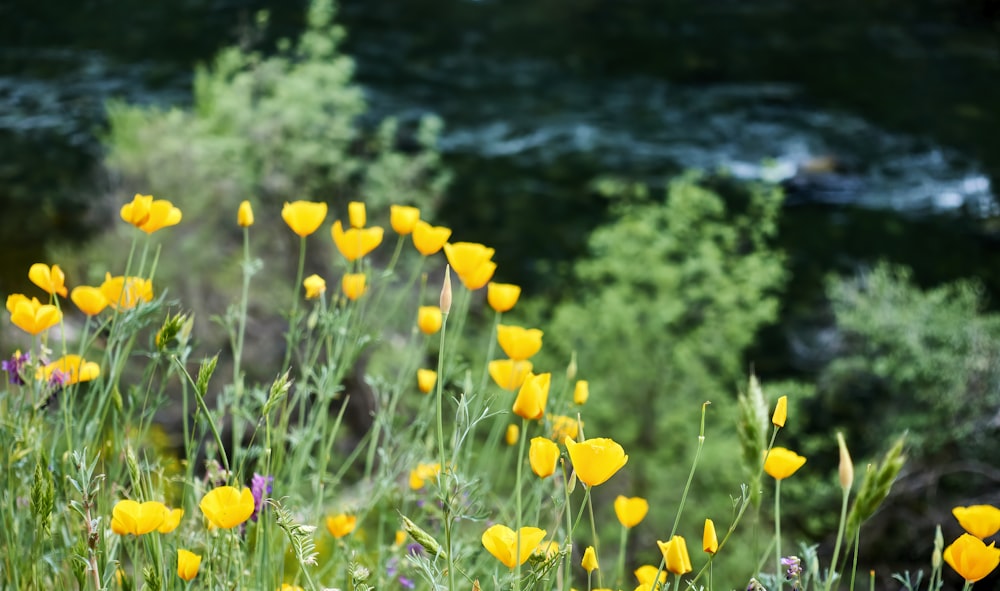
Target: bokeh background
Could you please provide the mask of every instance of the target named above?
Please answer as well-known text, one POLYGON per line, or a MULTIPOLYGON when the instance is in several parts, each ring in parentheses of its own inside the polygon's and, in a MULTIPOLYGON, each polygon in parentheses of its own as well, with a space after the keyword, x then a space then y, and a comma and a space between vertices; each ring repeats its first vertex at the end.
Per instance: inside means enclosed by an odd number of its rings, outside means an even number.
MULTIPOLYGON (((546 328, 546 355, 554 368, 574 351, 594 393, 591 429, 620 428, 635 459, 628 490, 664 504, 676 503, 687 468, 701 401, 719 408, 701 487, 725 491, 739 481, 733 402, 753 369, 771 398, 787 392, 793 403, 786 443, 810 457, 804 477, 786 487, 792 535, 828 550, 836 524, 836 429, 844 432, 861 470, 906 430, 910 460, 889 501, 863 536, 863 569, 876 568, 883 582, 894 572, 927 568, 936 524, 949 540, 959 534, 949 509, 957 504, 1000 503, 1000 468, 994 451, 1000 430, 1000 207, 1000 4, 991 0, 845 0, 838 2, 662 0, 344 0, 336 6, 337 44, 305 51, 297 39, 307 28, 308 3, 240 0, 15 2, 0 4, 0 295, 30 289, 25 271, 33 261, 61 262, 73 283, 96 280, 115 259, 109 248, 117 206, 139 191, 170 199, 184 209, 186 230, 170 239, 181 252, 162 266, 181 297, 208 315, 223 310, 235 290, 236 253, 204 248, 206 238, 239 240, 230 222, 237 202, 248 197, 274 213, 286 199, 324 199, 335 207, 362 197, 376 213, 389 202, 415 202, 462 240, 479 240, 496 248, 500 279, 525 285, 524 322, 546 328)), ((279 344, 282 324, 266 314, 282 296, 295 242, 277 233, 269 241, 271 288, 256 295, 257 330, 279 344)), ((637 547, 663 536, 653 522, 631 539, 637 547)), ((18 341, 7 326, 0 328, 0 351, 6 356, 18 341)), ((207 350, 224 347, 207 324, 199 336, 207 350)), ((260 344, 260 359, 276 354, 260 344)))

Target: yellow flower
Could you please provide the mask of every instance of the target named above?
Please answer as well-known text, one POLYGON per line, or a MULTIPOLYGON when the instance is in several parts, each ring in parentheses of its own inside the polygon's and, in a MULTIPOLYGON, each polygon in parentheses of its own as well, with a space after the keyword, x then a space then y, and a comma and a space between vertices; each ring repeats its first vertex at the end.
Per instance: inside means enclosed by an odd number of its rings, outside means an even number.
POLYGON ((470 276, 484 263, 490 260, 495 253, 494 249, 487 247, 481 243, 460 242, 456 243, 446 243, 443 247, 448 261, 454 271, 464 282, 465 277, 470 276))
POLYGON ((124 221, 134 226, 139 227, 148 220, 150 210, 153 200, 153 195, 142 195, 137 193, 131 202, 122 206, 120 210, 120 215, 124 221))
POLYGON ((251 204, 248 200, 243 200, 238 207, 237 222, 240 227, 251 227, 254 223, 254 216, 251 204))
POLYGON ((424 393, 428 393, 434 388, 437 378, 437 371, 422 368, 417 370, 417 381, 420 392, 424 393))
POLYGON ((530 373, 533 367, 531 361, 517 361, 510 359, 496 360, 489 362, 488 369, 490 376, 499 387, 505 390, 512 391, 520 388, 526 378, 530 373))
POLYGON ((718 551, 719 545, 716 529, 712 519, 706 519, 705 521, 703 533, 703 551, 710 554, 714 554, 718 551))
POLYGON ((347 298, 354 301, 361 297, 365 293, 366 287, 366 276, 362 273, 349 273, 342 276, 342 291, 347 298))
POLYGON ((593 546, 588 546, 585 551, 580 565, 590 574, 592 571, 600 569, 596 555, 596 552, 593 546))
POLYGON ((133 500, 126 500, 117 501, 112 510, 111 528, 114 533, 121 535, 142 535, 158 529, 168 514, 168 508, 162 503, 154 501, 148 501, 141 504, 133 500))
POLYGON ((649 506, 647 499, 639 497, 634 497, 630 498, 620 495, 614 500, 614 509, 619 522, 626 528, 631 528, 637 525, 644 519, 648 512, 649 506))
POLYGON ((55 305, 41 304, 37 298, 28 299, 20 294, 15 294, 7 298, 7 307, 11 315, 11 323, 32 335, 37 335, 62 321, 62 313, 55 305))
POLYGON ((440 472, 441 465, 438 463, 430 464, 418 463, 417 467, 409 473, 409 485, 412 490, 418 490, 423 488, 428 480, 436 477, 440 472))
POLYGON ((390 223, 394 231, 401 235, 407 235, 412 233, 416 224, 420 219, 420 209, 411 206, 393 205, 390 208, 390 223))
POLYGON ((324 279, 316 274, 312 274, 303 281, 303 285, 305 289, 305 295, 306 299, 316 299, 323 293, 326 291, 326 283, 324 279))
POLYGON ((806 458, 792 451, 782 447, 774 447, 767 456, 764 467, 766 473, 777 480, 782 480, 789 477, 805 464, 806 458))
POLYGON ((336 538, 342 538, 353 532, 356 527, 357 521, 357 517, 353 515, 349 515, 343 513, 336 515, 326 517, 326 524, 328 531, 336 538))
POLYGON ((538 328, 527 329, 517 326, 499 324, 497 328, 497 339, 501 347, 508 357, 514 360, 527 360, 541 349, 543 332, 538 328))
POLYGON ((325 219, 327 212, 327 204, 323 202, 314 202, 299 200, 294 202, 284 204, 282 211, 282 218, 294 233, 301 237, 309 236, 316 231, 325 219))
POLYGON ((400 546, 406 541, 407 535, 404 530, 396 530, 394 538, 393 546, 400 546))
POLYGON ((487 300, 489 305, 497 312, 506 312, 512 309, 517 302, 521 292, 521 287, 513 284, 490 282, 487 287, 487 300))
POLYGON ((54 373, 59 372, 62 385, 69 385, 92 380, 100 374, 100 366, 94 362, 88 362, 78 355, 68 354, 46 365, 38 370, 38 378, 50 381, 54 373))
POLYGON ((364 228, 366 224, 366 205, 362 202, 353 201, 348 204, 349 221, 352 228, 364 228))
POLYGON ((599 438, 589 439, 578 443, 567 437, 564 441, 577 476, 581 482, 590 486, 600 485, 608 480, 627 463, 628 458, 620 444, 608 438, 599 438))
POLYGON ((546 531, 535 527, 523 527, 516 533, 508 527, 497 524, 487 529, 482 536, 482 544, 493 556, 510 569, 524 563, 532 554, 546 536, 546 531))
POLYGON ((199 504, 200 509, 207 519, 216 527, 223 529, 230 529, 244 523, 253 513, 255 506, 253 494, 249 488, 238 489, 231 486, 220 486, 208 492, 204 496, 199 504))
POLYGON ((657 572, 659 572, 659 579, 660 583, 664 583, 666 580, 666 572, 661 570, 655 566, 647 564, 639 567, 633 572, 637 580, 640 585, 651 585, 657 578, 657 572))
POLYGON ((70 298, 83 313, 88 316, 95 316, 105 309, 109 303, 107 299, 98 287, 87 286, 79 286, 70 291, 70 298))
POLYGON ((99 288, 111 307, 116 310, 125 310, 135 308, 140 302, 150 302, 153 296, 151 280, 135 277, 112 276, 107 272, 105 280, 99 288))
POLYGON ((331 228, 331 236, 339 252, 349 261, 354 261, 368 254, 381 244, 384 232, 383 228, 375 226, 367 228, 350 228, 345 231, 338 219, 331 228))
POLYGON ((182 218, 182 211, 167 200, 153 200, 153 197, 136 194, 132 202, 124 205, 120 211, 121 217, 127 222, 135 226, 147 234, 152 234, 160 229, 178 224, 182 218))
POLYGON ((516 424, 509 424, 506 429, 505 436, 505 441, 507 445, 512 446, 517 444, 519 440, 520 432, 519 426, 516 424))
POLYGON ((968 533, 964 533, 943 551, 943 559, 961 576, 970 584, 980 580, 990 574, 1000 563, 1000 549, 994 548, 995 542, 986 547, 983 541, 968 533))
POLYGON ((189 582, 198 574, 202 557, 187 550, 183 549, 178 549, 178 558, 177 573, 180 578, 189 582))
POLYGON ((667 570, 672 573, 680 576, 693 570, 685 540, 682 536, 674 535, 669 542, 656 541, 659 547, 663 556, 667 570))
POLYGON ((512 409, 515 414, 529 420, 540 419, 544 414, 548 398, 551 379, 551 373, 546 373, 537 375, 529 373, 520 388, 512 409))
POLYGON ((417 323, 419 328, 424 334, 429 335, 437 333, 440 329, 442 325, 442 312, 440 307, 436 306, 420 306, 418 310, 418 316, 417 323))
POLYGON ((301 586, 293 585, 286 583, 282 583, 281 587, 276 591, 305 591, 301 586))
POLYGON ((430 256, 440 251, 451 235, 451 230, 445 227, 436 227, 432 226, 421 220, 415 223, 412 233, 412 239, 415 247, 423 256, 430 256))
POLYGON ((589 400, 589 382, 585 380, 578 380, 575 384, 573 398, 574 404, 582 406, 589 400))
POLYGON ((493 276, 496 270, 497 266, 493 261, 487 261, 482 264, 473 272, 464 276, 460 275, 460 279, 465 287, 470 291, 474 291, 486 286, 493 276))
POLYGON ((1000 531, 1000 509, 991 505, 974 505, 966 507, 954 507, 952 513, 966 532, 980 539, 988 538, 1000 531))
POLYGON ((551 439, 557 441, 561 441, 567 437, 569 437, 575 440, 579 432, 580 423, 575 418, 562 415, 550 415, 550 419, 552 426, 552 432, 551 439))
POLYGON ((46 292, 52 295, 60 295, 67 298, 67 289, 65 285, 65 275, 58 265, 54 265, 50 268, 47 264, 37 263, 31 266, 29 270, 29 280, 46 292))
POLYGON ((184 509, 173 509, 171 510, 168 508, 164 517, 163 523, 158 527, 157 531, 162 534, 167 534, 173 531, 177 528, 184 513, 184 509))
POLYGON ((558 445, 549 439, 542 437, 536 437, 531 439, 529 450, 529 462, 534 473, 541 478, 546 478, 554 473, 560 455, 560 451, 558 445))
POLYGON ((541 544, 536 548, 534 554, 548 558, 550 558, 558 553, 559 549, 558 543, 554 541, 550 541, 541 544))
POLYGON ((772 424, 778 427, 784 427, 787 416, 787 396, 781 396, 778 400, 772 416, 772 424))

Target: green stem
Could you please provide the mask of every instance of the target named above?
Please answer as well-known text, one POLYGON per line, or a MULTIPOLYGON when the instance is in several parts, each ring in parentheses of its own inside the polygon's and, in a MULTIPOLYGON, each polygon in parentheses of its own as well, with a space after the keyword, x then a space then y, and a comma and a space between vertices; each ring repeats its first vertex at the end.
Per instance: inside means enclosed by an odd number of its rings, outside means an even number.
POLYGON ((293 299, 291 313, 289 319, 289 328, 286 337, 286 350, 281 372, 280 373, 287 371, 290 365, 294 342, 297 331, 297 325, 298 303, 304 271, 304 265, 306 250, 306 237, 300 237, 300 249, 296 279, 293 289, 293 299))
POLYGON ((684 488, 676 516, 670 534, 670 540, 676 534, 686 501, 699 461, 705 438, 705 415, 708 402, 702 405, 700 432, 695 455, 693 460, 690 472, 684 488))
MULTIPOLYGON (((587 503, 590 519, 592 540, 594 545, 595 555, 599 562, 600 553, 599 544, 599 540, 596 531, 596 522, 594 516, 592 496, 588 496, 587 503)), ((598 586, 603 588, 603 586, 601 570, 598 567, 598 586)))
POLYGON ((514 587, 515 591, 521 590, 520 533, 522 525, 522 469, 524 461, 524 451, 526 439, 527 425, 527 420, 522 418, 518 451, 516 459, 516 474, 515 487, 516 505, 515 528, 515 552, 516 562, 515 583, 514 587))
POLYGON ((623 526, 621 531, 618 556, 617 561, 615 581, 615 588, 621 588, 623 581, 624 575, 625 555, 629 530, 629 528, 623 526))
POLYGON ((835 546, 829 569, 825 586, 825 591, 830 591, 835 577, 840 578, 835 573, 842 544, 846 523, 847 512, 850 488, 842 488, 842 505, 840 514, 840 518, 835 546))
POLYGON ((774 519, 775 521, 775 577, 777 590, 780 591, 783 584, 783 578, 781 575, 781 539, 780 516, 780 497, 781 479, 776 479, 774 519))
POLYGON ((850 591, 854 590, 856 572, 857 570, 858 555, 860 539, 860 525, 855 532, 855 536, 853 556, 853 561, 852 574, 850 586, 850 591))

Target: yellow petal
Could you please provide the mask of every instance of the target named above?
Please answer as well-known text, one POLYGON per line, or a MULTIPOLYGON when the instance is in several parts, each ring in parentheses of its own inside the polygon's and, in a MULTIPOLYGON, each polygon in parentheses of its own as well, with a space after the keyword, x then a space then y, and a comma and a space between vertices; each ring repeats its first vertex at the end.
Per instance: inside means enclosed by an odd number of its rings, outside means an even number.
POLYGON ((541 478, 546 478, 554 473, 560 456, 560 451, 558 445, 549 439, 542 437, 536 437, 531 439, 529 450, 529 463, 534 473, 541 478))
POLYGON ((647 499, 639 497, 628 498, 624 496, 620 495, 614 500, 614 509, 619 522, 626 528, 631 528, 639 524, 645 517, 648 512, 649 507, 647 499))
POLYGON ((527 329, 517 326, 499 324, 497 328, 497 339, 502 349, 509 358, 516 360, 526 360, 533 356, 541 349, 543 332, 538 328, 527 329))
POLYGON ((447 241, 451 234, 451 230, 445 227, 434 227, 421 220, 415 223, 412 233, 412 238, 414 246, 423 256, 430 256, 440 251, 447 241))
POLYGON ((327 204, 323 202, 313 202, 300 200, 289 203, 285 202, 282 212, 282 218, 293 232, 302 238, 308 236, 316 231, 325 219, 327 212, 327 204))
POLYGON ((254 223, 254 215, 251 203, 247 200, 243 200, 239 206, 237 216, 237 222, 240 227, 251 227, 254 223))
POLYGON ((420 218, 420 209, 411 206, 393 205, 390 208, 390 223, 394 231, 401 235, 406 235, 411 234, 420 218))
POLYGON ((490 282, 487 287, 487 300, 489 305, 497 312, 506 312, 512 309, 517 302, 521 293, 521 287, 513 284, 490 282))
POLYGON ((805 464, 806 458, 792 451, 782 447, 775 447, 770 450, 765 461, 764 470, 769 475, 777 480, 781 480, 787 478, 793 474, 805 464))
POLYGON ((575 472, 580 481, 590 486, 594 486, 604 483, 622 468, 627 463, 628 457, 619 443, 607 438, 594 438, 578 443, 567 437, 564 441, 567 448, 575 472))

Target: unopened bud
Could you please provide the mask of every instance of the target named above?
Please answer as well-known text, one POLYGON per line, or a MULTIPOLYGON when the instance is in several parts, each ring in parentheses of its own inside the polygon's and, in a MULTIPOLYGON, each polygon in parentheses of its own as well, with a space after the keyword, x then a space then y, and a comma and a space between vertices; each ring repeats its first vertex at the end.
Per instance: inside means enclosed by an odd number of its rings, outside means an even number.
POLYGON ((446 557, 439 543, 427 532, 418 526, 411 520, 405 516, 401 515, 402 525, 404 531, 427 551, 431 556, 439 556, 446 557))
POLYGON ((577 366, 577 362, 576 351, 574 350, 571 355, 571 359, 569 364, 566 370, 566 376, 568 381, 573 381, 576 377, 578 369, 577 366))
POLYGON ((845 490, 850 489, 853 483, 854 475, 853 464, 842 433, 838 432, 837 439, 840 453, 839 476, 840 485, 845 490))
POLYGON ((443 314, 448 314, 450 311, 452 300, 452 290, 450 276, 450 265, 446 265, 445 275, 443 285, 440 296, 439 306, 443 314))

